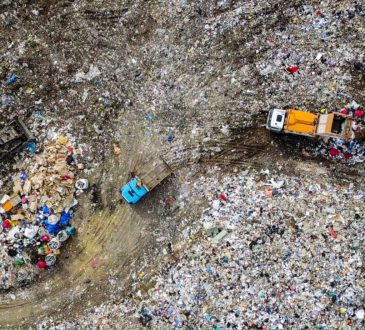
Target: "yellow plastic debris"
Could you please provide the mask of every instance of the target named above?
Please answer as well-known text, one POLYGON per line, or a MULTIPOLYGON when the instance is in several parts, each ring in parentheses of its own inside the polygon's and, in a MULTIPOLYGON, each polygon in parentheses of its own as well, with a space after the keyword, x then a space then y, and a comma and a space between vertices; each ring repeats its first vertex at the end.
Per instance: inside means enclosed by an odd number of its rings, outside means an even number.
POLYGON ((346 313, 346 309, 344 308, 340 308, 339 311, 340 314, 345 314, 346 313))
POLYGON ((60 144, 66 145, 68 142, 68 138, 65 136, 64 135, 60 135, 58 139, 59 143, 62 143, 60 144))
POLYGON ((114 152, 116 155, 120 155, 121 153, 121 149, 115 142, 113 145, 114 152))

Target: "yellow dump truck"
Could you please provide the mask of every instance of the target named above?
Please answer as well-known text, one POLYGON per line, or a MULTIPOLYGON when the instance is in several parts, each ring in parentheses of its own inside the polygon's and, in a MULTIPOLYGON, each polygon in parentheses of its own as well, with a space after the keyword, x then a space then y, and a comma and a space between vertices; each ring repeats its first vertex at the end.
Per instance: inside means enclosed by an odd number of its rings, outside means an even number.
POLYGON ((353 120, 351 116, 341 114, 336 112, 327 114, 316 114, 304 111, 292 109, 287 110, 279 109, 274 109, 269 112, 266 127, 267 129, 276 132, 280 132, 313 137, 331 137, 349 140, 354 138, 354 133, 352 129, 353 120))

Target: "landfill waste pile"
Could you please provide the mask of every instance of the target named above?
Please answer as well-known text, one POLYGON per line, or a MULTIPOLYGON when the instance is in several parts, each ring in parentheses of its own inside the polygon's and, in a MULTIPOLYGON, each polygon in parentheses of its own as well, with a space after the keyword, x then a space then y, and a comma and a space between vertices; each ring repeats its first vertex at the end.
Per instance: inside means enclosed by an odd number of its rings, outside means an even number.
POLYGON ((1 2, 2 22, 0 69, 2 110, 3 118, 11 118, 17 114, 29 115, 36 111, 51 112, 75 128, 76 134, 85 135, 84 124, 89 122, 94 132, 112 137, 114 130, 110 129, 117 117, 129 128, 135 121, 146 122, 146 126, 161 130, 161 134, 170 140, 195 128, 203 129, 207 137, 215 135, 219 127, 235 128, 253 125, 252 114, 258 114, 279 106, 295 104, 301 109, 334 108, 340 103, 363 99, 362 79, 364 62, 362 38, 365 12, 363 4, 350 1, 332 2, 273 1, 241 2, 229 0, 214 2, 164 1, 160 2, 130 1, 77 1, 52 2, 43 0, 26 5, 18 1, 5 1, 1 2))
POLYGON ((1 276, 0 289, 7 289, 16 287, 31 281, 40 270, 54 265, 60 253, 60 248, 69 237, 75 233, 75 229, 71 224, 71 220, 77 201, 74 194, 87 188, 87 182, 83 179, 76 181, 77 169, 83 166, 80 160, 80 154, 78 150, 74 149, 67 137, 62 134, 54 139, 44 143, 44 151, 38 154, 24 158, 19 162, 18 169, 14 171, 12 191, 4 191, 7 186, 0 187, 0 218, 1 222, 0 233, 0 255, 1 261, 0 266, 1 276))
MULTIPOLYGON (((204 191, 180 204, 175 193, 185 181, 181 172, 190 171, 190 166, 205 166, 204 160, 211 160, 210 164, 226 164, 225 155, 242 167, 269 165, 275 168, 277 159, 283 162, 300 161, 317 155, 314 174, 327 166, 360 169, 363 156, 362 144, 343 145, 342 141, 326 140, 317 148, 307 141, 303 142, 307 157, 279 136, 277 144, 264 127, 268 112, 274 108, 286 109, 291 106, 307 111, 324 108, 330 111, 348 103, 347 109, 360 119, 363 109, 350 104, 354 100, 363 105, 365 64, 364 52, 365 8, 363 1, 246 0, 195 1, 95 0, 0 0, 0 129, 16 117, 21 118, 38 141, 36 154, 14 169, 11 163, 0 166, 1 178, 4 182, 0 197, 7 206, 17 204, 1 215, 4 263, 0 273, 10 277, 1 285, 9 289, 18 286, 17 273, 28 282, 39 272, 41 280, 1 294, 0 328, 25 328, 45 321, 49 325, 65 323, 109 327, 121 326, 139 327, 143 325, 178 327, 188 323, 203 327, 215 321, 236 306, 228 306, 238 296, 235 288, 226 300, 225 291, 234 281, 227 277, 214 283, 222 293, 209 301, 203 285, 187 298, 175 299, 179 294, 164 262, 158 258, 170 258, 170 254, 164 254, 165 243, 170 240, 173 255, 177 250, 175 238, 181 230, 196 232, 210 219, 209 212, 228 213, 241 198, 233 191, 217 210, 215 198, 209 198, 213 208, 200 218, 204 191), (166 148, 173 156, 174 173, 134 208, 120 201, 120 189, 148 153, 162 157, 166 148), (70 215, 77 224, 77 236, 60 251, 51 241, 63 241, 65 230, 74 226, 65 223, 70 215), (166 270, 155 277, 161 284, 156 288, 138 269, 152 269, 150 274, 164 266, 166 270), (90 180, 90 193, 77 199, 80 203, 75 213, 74 199, 89 182, 83 180, 76 183, 79 177, 90 180), (246 136, 250 130, 250 145, 239 146, 238 138, 246 136), (58 133, 68 135, 69 142, 60 143, 58 133), (43 172, 47 179, 32 171, 33 165, 43 172), (147 288, 153 288, 150 299, 144 296, 147 288), (83 169, 79 169, 79 151, 82 155, 83 169), (31 182, 29 194, 25 191, 27 179, 31 182), (167 285, 172 292, 161 298, 167 285), (38 165, 37 158, 50 164, 38 165), (41 241, 45 234, 51 242, 41 241), (42 272, 39 266, 50 269, 42 272), (56 260, 56 267, 48 266, 56 260)), ((272 241, 281 248, 290 247, 293 254, 283 269, 291 269, 293 281, 274 261, 252 267, 262 257, 258 250, 269 251, 268 241, 256 244, 242 254, 247 265, 247 281, 256 281, 256 267, 266 274, 272 266, 295 291, 284 290, 275 279, 278 306, 269 302, 274 291, 266 281, 262 287, 265 292, 264 298, 257 297, 257 287, 244 285, 239 314, 225 323, 233 326, 243 319, 256 324, 250 312, 267 316, 269 320, 258 318, 263 326, 286 324, 273 318, 284 314, 293 325, 311 324, 322 318, 329 324, 341 323, 342 317, 350 319, 354 326, 361 325, 361 309, 357 305, 362 291, 357 288, 352 296, 347 274, 333 281, 336 297, 327 302, 327 271, 319 264, 316 269, 304 259, 311 245, 300 245, 295 237, 311 242, 317 259, 327 265, 334 254, 331 249, 341 247, 335 256, 352 252, 347 234, 361 235, 363 229, 341 228, 337 221, 322 228, 316 219, 309 228, 323 229, 317 237, 304 235, 301 228, 290 225, 280 238, 272 241), (307 292, 296 283, 302 262, 307 264, 307 292), (340 305, 348 295, 353 298, 353 306, 340 305), (317 317, 308 322, 309 313, 318 309, 317 317), (298 316, 290 314, 296 307, 298 316), (333 238, 328 227, 338 236, 333 238)), ((298 177, 280 174, 286 185, 267 192, 255 189, 244 198, 238 212, 244 218, 231 233, 216 243, 219 254, 227 241, 236 246, 235 235, 243 237, 241 246, 246 246, 246 227, 252 226, 254 238, 264 230, 255 221, 251 223, 246 219, 249 206, 261 200, 297 212, 290 193, 293 185, 298 191, 303 215, 312 211, 322 222, 326 216, 311 202, 319 198, 316 189, 336 200, 335 213, 330 213, 326 219, 354 212, 363 217, 355 189, 337 188, 338 195, 333 197, 332 183, 318 183, 327 178, 298 177), (278 202, 277 191, 282 193, 283 205, 278 202)), ((223 272, 236 263, 242 247, 237 247, 237 253, 206 267, 180 256, 176 257, 187 277, 194 270, 190 283, 195 288, 198 280, 205 281, 215 295, 217 290, 210 281, 218 269, 223 272)), ((186 254, 211 240, 198 235, 193 239, 187 234, 186 254)), ((212 192, 227 183, 193 181, 212 192)), ((357 261, 348 261, 346 267, 355 271, 353 283, 358 284, 357 261)), ((227 169, 215 169, 215 178, 225 174, 227 169)), ((232 276, 245 269, 235 265, 232 276)), ((207 261, 214 254, 201 251, 207 261)), ((188 280, 176 270, 184 285, 188 280)), ((232 229, 227 227, 220 231, 220 236, 232 229)), ((332 258, 334 266, 343 262, 332 258)), ((250 172, 247 178, 261 176, 250 172)))
POLYGON ((315 329, 363 328, 365 324, 364 316, 365 284, 363 256, 365 239, 365 194, 363 181, 356 183, 337 182, 315 175, 319 182, 314 182, 307 174, 295 177, 274 172, 246 170, 238 173, 223 175, 221 179, 209 176, 201 176, 197 182, 191 185, 191 199, 204 195, 209 201, 200 218, 189 222, 181 232, 180 241, 165 253, 165 260, 153 276, 146 277, 136 274, 134 283, 130 289, 130 298, 97 307, 84 316, 58 325, 45 320, 40 327, 46 328, 51 325, 57 328, 92 327, 112 327, 125 328, 144 326, 153 328, 276 329, 315 329))

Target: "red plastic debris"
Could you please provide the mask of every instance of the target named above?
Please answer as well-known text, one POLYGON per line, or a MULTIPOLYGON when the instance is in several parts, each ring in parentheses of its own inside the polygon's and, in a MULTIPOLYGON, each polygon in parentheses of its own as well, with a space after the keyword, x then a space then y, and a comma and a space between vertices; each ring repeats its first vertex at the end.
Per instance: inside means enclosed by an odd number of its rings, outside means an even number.
POLYGON ((43 269, 47 268, 46 267, 46 262, 43 260, 39 260, 37 263, 38 268, 43 269))
POLYGON ((220 196, 220 200, 223 201, 228 201, 228 197, 223 193, 221 193, 220 196))
POLYGON ((175 201, 173 197, 169 197, 167 200, 167 204, 170 206, 172 206, 173 205, 175 201))
POLYGON ((12 226, 10 221, 8 220, 6 220, 2 222, 2 227, 5 228, 10 228, 12 226))
POLYGON ((321 16, 321 14, 322 14, 320 10, 317 10, 316 13, 317 16, 321 16))
POLYGON ((41 238, 41 241, 46 242, 48 242, 50 240, 49 236, 45 235, 44 234, 41 238))
POLYGON ((333 157, 334 157, 338 156, 340 152, 338 152, 340 151, 334 148, 332 148, 329 150, 329 154, 333 157))
POLYGON ((297 66, 291 66, 287 68, 287 71, 291 73, 292 74, 293 74, 299 70, 299 67, 297 66))
POLYGON ((63 175, 65 176, 61 176, 61 178, 63 181, 67 181, 67 180, 71 179, 71 177, 67 175, 63 175))
POLYGON ((345 108, 344 108, 340 110, 340 113, 343 114, 347 115, 349 112, 349 110, 345 108))
POLYGON ((337 233, 335 232, 331 226, 329 226, 328 229, 330 233, 333 238, 337 238, 337 233))
POLYGON ((73 152, 73 147, 72 146, 68 146, 67 148, 67 152, 68 154, 72 154, 73 152))
POLYGON ((355 116, 359 118, 362 118, 364 115, 364 111, 363 111, 360 109, 356 109, 354 112, 355 116))
POLYGON ((344 152, 343 154, 344 158, 348 159, 352 157, 353 155, 347 152, 344 152))
POLYGON ((95 269, 96 268, 98 267, 100 263, 100 259, 98 258, 93 259, 90 263, 90 266, 95 269))

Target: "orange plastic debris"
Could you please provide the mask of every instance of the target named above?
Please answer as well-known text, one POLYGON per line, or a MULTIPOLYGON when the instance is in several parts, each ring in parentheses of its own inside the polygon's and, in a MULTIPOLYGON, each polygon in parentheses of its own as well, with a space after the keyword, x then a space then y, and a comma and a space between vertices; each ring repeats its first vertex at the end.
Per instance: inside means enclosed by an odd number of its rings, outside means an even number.
POLYGON ((9 201, 7 201, 2 207, 4 210, 5 211, 7 212, 11 210, 13 207, 12 203, 9 201))

